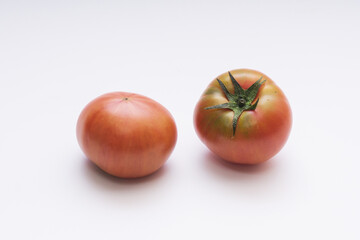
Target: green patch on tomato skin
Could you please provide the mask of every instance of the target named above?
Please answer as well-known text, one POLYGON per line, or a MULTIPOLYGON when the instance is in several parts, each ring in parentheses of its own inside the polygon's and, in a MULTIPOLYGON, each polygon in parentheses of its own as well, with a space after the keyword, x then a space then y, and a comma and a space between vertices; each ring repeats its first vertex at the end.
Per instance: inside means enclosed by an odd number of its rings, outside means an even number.
POLYGON ((222 93, 218 92, 220 93, 214 93, 210 95, 202 95, 201 102, 201 106, 204 108, 214 105, 225 103, 227 102, 226 96, 225 98, 222 94, 222 93))
POLYGON ((206 124, 208 125, 207 129, 209 129, 209 133, 218 136, 220 135, 227 138, 232 136, 232 126, 233 112, 230 110, 223 109, 225 110, 219 110, 222 112, 217 111, 212 114, 208 115, 208 119, 206 124))
POLYGON ((219 91, 219 89, 215 87, 210 87, 212 88, 208 88, 204 93, 204 95, 211 95, 215 93, 218 93, 219 91))
POLYGON ((256 127, 256 121, 251 114, 252 113, 246 112, 244 112, 240 118, 238 122, 238 130, 241 135, 247 139, 251 137, 254 131, 254 127, 256 127))

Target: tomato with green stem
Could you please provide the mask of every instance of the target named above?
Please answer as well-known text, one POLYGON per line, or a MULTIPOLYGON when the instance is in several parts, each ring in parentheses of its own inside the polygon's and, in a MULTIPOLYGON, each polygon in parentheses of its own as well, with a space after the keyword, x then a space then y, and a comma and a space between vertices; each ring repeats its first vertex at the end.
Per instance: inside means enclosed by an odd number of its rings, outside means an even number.
POLYGON ((211 151, 225 160, 233 163, 246 164, 257 164, 268 160, 278 153, 287 141, 292 125, 292 115, 289 103, 284 93, 269 77, 262 73, 254 70, 246 69, 237 69, 221 75, 211 82, 202 95, 196 106, 194 114, 194 123, 197 134, 202 141, 211 151))

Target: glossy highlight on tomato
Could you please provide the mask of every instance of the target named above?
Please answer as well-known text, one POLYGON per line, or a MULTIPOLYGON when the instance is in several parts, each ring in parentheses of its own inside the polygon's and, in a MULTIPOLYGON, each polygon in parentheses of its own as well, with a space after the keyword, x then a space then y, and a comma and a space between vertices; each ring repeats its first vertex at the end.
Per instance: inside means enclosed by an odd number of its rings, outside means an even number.
POLYGON ((169 157, 175 146, 177 138, 177 131, 175 122, 169 111, 160 104, 149 98, 138 94, 122 92, 113 92, 101 96, 92 101, 84 108, 79 117, 76 131, 79 144, 86 156, 101 169, 110 174, 118 177, 127 178, 134 178, 146 176, 154 172, 160 168, 169 157))
POLYGON ((289 136, 292 124, 292 115, 289 103, 284 93, 269 77, 262 73, 251 69, 237 69, 220 75, 210 83, 202 95, 195 108, 194 115, 194 123, 197 134, 203 143, 214 153, 223 159, 232 163, 247 164, 257 164, 268 160, 277 154, 282 148, 286 142, 289 136))

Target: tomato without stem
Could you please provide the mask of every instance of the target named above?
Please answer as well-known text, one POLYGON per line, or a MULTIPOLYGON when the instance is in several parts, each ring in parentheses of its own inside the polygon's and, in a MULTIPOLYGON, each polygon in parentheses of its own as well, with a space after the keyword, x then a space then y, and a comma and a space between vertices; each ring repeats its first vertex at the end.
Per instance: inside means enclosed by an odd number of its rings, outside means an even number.
POLYGON ((263 162, 271 158, 281 150, 288 138, 292 123, 292 116, 290 106, 287 99, 281 89, 266 75, 257 71, 248 69, 238 69, 221 75, 211 82, 202 95, 196 106, 194 114, 194 123, 197 134, 204 144, 213 152, 225 160, 233 163, 248 164, 255 164, 263 162))
POLYGON ((79 117, 77 125, 77 137, 79 144, 86 156, 100 168, 106 172, 117 177, 130 178, 135 178, 145 176, 154 172, 160 168, 168 158, 173 150, 177 139, 177 132, 175 123, 171 115, 162 105, 151 99, 141 95, 131 93, 119 92, 114 92, 103 95, 90 102, 84 109, 79 117))

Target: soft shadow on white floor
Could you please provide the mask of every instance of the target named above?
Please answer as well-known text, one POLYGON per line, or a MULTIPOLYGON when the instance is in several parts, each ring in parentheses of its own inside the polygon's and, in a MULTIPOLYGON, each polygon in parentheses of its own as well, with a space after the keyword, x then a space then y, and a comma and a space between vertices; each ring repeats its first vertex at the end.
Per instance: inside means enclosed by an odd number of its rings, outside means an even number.
POLYGON ((262 182, 267 182, 264 184, 269 184, 277 180, 281 174, 281 170, 282 168, 280 163, 281 161, 277 156, 263 163, 255 165, 247 165, 235 164, 227 162, 219 157, 213 153, 205 150, 202 157, 201 162, 202 167, 206 170, 211 177, 215 177, 220 181, 231 182, 235 181, 236 182, 248 183, 251 182, 251 184, 262 184, 262 182))
POLYGON ((287 175, 284 162, 279 157, 275 157, 261 164, 253 165, 242 165, 229 163, 225 161, 211 152, 205 150, 202 154, 200 165, 206 172, 204 177, 206 177, 214 189, 221 189, 222 194, 241 201, 250 201, 262 203, 266 199, 270 201, 286 196, 289 190, 286 182, 288 173, 287 175))

